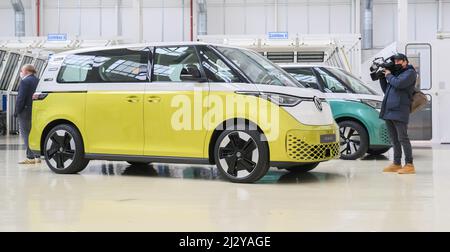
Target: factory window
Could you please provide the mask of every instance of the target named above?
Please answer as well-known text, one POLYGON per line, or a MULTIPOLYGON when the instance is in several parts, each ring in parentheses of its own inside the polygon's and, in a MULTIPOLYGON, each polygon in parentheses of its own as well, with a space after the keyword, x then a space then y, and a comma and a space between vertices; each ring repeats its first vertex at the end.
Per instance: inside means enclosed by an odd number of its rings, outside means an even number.
POLYGON ((194 47, 188 46, 182 46, 180 47, 164 47, 156 48, 155 53, 154 60, 152 81, 177 82, 190 82, 198 80, 201 78, 199 61, 194 47))
POLYGON ((148 81, 147 74, 148 70, 148 57, 149 53, 147 48, 143 49, 117 49, 83 53, 67 56, 61 68, 58 78, 58 82, 63 83, 94 83, 117 82, 139 82, 148 81))
POLYGON ((215 54, 212 50, 205 46, 198 47, 201 60, 203 68, 207 77, 210 82, 223 82, 227 83, 234 82, 240 82, 240 78, 238 76, 219 56, 215 54))

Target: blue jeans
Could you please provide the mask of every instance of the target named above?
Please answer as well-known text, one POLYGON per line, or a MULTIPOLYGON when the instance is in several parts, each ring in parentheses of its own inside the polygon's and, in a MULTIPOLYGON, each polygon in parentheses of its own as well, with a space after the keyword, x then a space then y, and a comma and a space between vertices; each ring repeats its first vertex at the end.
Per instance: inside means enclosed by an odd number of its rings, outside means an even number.
POLYGON ((393 147, 394 153, 394 164, 401 165, 402 151, 402 146, 405 156, 405 163, 413 163, 412 149, 410 141, 407 132, 408 124, 403 122, 391 120, 386 120, 387 127, 393 147))

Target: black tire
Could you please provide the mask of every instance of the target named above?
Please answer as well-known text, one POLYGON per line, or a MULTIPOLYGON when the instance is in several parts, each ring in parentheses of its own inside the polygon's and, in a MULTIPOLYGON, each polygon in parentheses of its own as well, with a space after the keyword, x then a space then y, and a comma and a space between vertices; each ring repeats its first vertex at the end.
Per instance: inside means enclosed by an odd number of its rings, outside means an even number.
POLYGON ((367 152, 368 154, 373 155, 380 155, 385 153, 391 149, 390 145, 389 147, 381 148, 373 149, 369 149, 367 152))
POLYGON ((62 124, 56 126, 50 130, 45 139, 43 146, 44 157, 47 164, 52 171, 59 174, 74 174, 80 172, 88 165, 89 161, 84 156, 84 148, 81 135, 76 128, 71 125, 66 124, 62 124))
POLYGON ((285 167, 281 167, 279 168, 284 169, 290 172, 303 173, 309 172, 310 171, 317 167, 319 164, 319 162, 315 163, 303 164, 293 166, 285 167))
POLYGON ((368 150, 369 146, 369 137, 367 131, 363 125, 354 121, 343 121, 338 123, 339 127, 340 135, 340 154, 341 154, 340 158, 346 160, 355 160, 364 156, 368 150))
POLYGON ((127 163, 133 166, 145 166, 150 164, 150 162, 139 162, 127 161, 127 163))
POLYGON ((269 162, 269 151, 267 142, 261 139, 265 139, 262 133, 256 130, 227 129, 220 134, 214 146, 214 160, 221 175, 225 178, 232 182, 241 183, 252 183, 257 181, 265 175, 270 167, 269 162))

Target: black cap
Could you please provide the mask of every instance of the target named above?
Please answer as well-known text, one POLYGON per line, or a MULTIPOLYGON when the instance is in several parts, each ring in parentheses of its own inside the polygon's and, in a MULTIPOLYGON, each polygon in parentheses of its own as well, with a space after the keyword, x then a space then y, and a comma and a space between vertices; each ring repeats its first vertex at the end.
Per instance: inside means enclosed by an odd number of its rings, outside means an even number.
POLYGON ((398 53, 394 55, 393 58, 395 60, 402 60, 409 61, 406 55, 401 53, 398 53))

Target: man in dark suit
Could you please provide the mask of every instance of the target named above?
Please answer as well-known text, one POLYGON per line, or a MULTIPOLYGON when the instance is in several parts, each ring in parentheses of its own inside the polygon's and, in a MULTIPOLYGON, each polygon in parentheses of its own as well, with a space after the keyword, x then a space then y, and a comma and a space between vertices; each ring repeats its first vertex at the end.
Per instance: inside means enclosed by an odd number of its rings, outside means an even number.
POLYGON ((24 139, 24 143, 27 149, 26 152, 27 159, 23 161, 19 162, 19 164, 33 164, 41 162, 39 156, 31 151, 29 147, 28 140, 31 128, 31 123, 32 103, 32 99, 33 95, 36 90, 39 80, 35 75, 36 73, 35 66, 28 64, 21 68, 20 76, 22 80, 20 81, 14 116, 19 118, 19 127, 20 133, 24 139))
POLYGON ((389 70, 385 70, 385 78, 380 79, 381 88, 385 94, 380 113, 380 118, 385 120, 390 137, 393 144, 394 156, 394 162, 383 170, 385 172, 396 172, 400 174, 415 174, 415 168, 413 164, 413 160, 411 144, 407 132, 412 99, 416 81, 417 74, 413 66, 409 64, 407 56, 398 52, 394 57, 396 71, 391 73, 389 70), (405 165, 401 167, 402 147, 405 155, 405 165))

